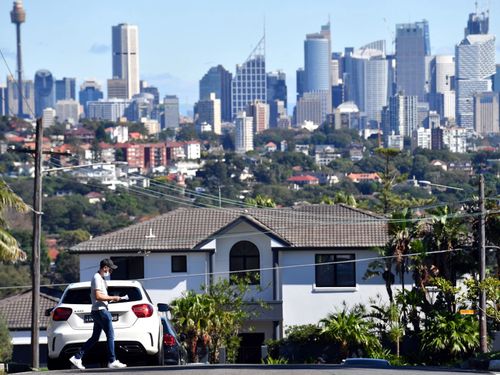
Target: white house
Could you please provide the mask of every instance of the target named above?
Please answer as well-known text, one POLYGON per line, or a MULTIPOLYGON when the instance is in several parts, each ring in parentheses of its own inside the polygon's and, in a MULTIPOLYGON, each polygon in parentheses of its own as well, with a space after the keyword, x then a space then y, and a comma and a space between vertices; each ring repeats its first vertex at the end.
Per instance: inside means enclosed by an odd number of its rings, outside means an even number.
POLYGON ((270 338, 280 338, 287 326, 318 322, 329 313, 341 308, 344 301, 349 305, 368 302, 369 298, 377 295, 386 296, 383 278, 362 279, 371 259, 378 255, 374 247, 385 245, 388 239, 386 220, 373 213, 339 204, 335 205, 309 205, 278 209, 181 208, 144 222, 80 243, 72 248, 71 252, 80 256, 80 280, 90 280, 102 258, 111 257, 119 266, 111 278, 126 278, 143 279, 143 283, 154 302, 169 302, 190 289, 202 292, 202 287, 217 278, 228 278, 230 273, 251 269, 260 276, 257 281, 264 290, 254 290, 253 297, 266 301, 270 307, 249 323, 246 328, 253 327, 253 331, 242 335, 253 335, 254 342, 270 338))

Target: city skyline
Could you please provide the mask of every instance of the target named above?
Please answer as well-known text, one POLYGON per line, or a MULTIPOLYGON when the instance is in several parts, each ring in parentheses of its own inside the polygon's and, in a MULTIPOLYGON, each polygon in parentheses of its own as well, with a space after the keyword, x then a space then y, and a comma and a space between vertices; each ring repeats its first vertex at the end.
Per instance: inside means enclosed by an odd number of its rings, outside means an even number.
MULTIPOLYGON (((178 96, 183 114, 197 101, 199 81, 210 67, 221 64, 234 75, 236 64, 241 64, 256 45, 264 32, 264 18, 266 30, 266 71, 283 70, 287 77, 289 109, 295 104, 295 70, 304 66, 303 44, 307 34, 315 32, 330 19, 331 27, 332 51, 340 51, 349 46, 357 48, 378 39, 386 39, 388 52, 394 51, 395 24, 420 21, 425 18, 429 23, 432 54, 454 54, 454 48, 463 38, 463 32, 469 14, 475 10, 474 2, 469 0, 431 2, 427 1, 409 1, 402 4, 389 1, 377 1, 375 6, 364 1, 345 2, 337 1, 313 1, 305 10, 302 2, 288 1, 285 6, 261 1, 255 1, 255 7, 245 13, 250 22, 239 22, 240 8, 236 2, 216 1, 210 4, 190 2, 171 4, 149 0, 139 12, 131 1, 117 1, 76 3, 69 6, 64 2, 57 0, 46 3, 24 0, 27 17, 23 29, 24 78, 32 80, 37 70, 48 69, 56 79, 76 76, 78 87, 85 79, 94 78, 105 88, 107 79, 111 78, 111 27, 122 22, 138 25, 141 50, 141 78, 158 87, 162 97, 169 94, 178 96)), ((6 20, 0 39, 0 47, 13 74, 15 74, 15 27, 7 22, 12 5, 11 0, 0 4, 0 12, 6 20)), ((479 11, 490 8, 490 33, 496 35, 500 26, 498 22, 500 7, 479 1, 479 11)), ((8 73, 5 64, 0 64, 0 83, 4 84, 8 73)))

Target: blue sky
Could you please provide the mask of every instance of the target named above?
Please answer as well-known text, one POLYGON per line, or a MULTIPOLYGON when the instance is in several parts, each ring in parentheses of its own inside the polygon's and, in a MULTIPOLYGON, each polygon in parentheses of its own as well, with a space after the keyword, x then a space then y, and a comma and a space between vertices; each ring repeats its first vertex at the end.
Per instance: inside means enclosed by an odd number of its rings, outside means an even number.
MULTIPOLYGON (((346 46, 357 47, 378 39, 386 39, 389 51, 396 23, 414 22, 424 18, 429 21, 432 52, 436 54, 453 53, 455 44, 461 41, 468 14, 475 9, 473 0, 286 0, 254 0, 250 1, 232 0, 140 0, 23 0, 28 19, 22 28, 24 69, 25 77, 32 79, 36 70, 43 68, 50 70, 56 78, 76 76, 78 85, 86 78, 96 78, 104 87, 107 78, 111 77, 111 26, 123 22, 139 25, 141 78, 160 88, 161 95, 178 94, 184 110, 192 105, 198 98, 198 81, 210 67, 219 63, 234 73, 235 65, 244 61, 263 34, 264 22, 266 26, 266 63, 268 71, 281 69, 286 72, 290 102, 295 102, 295 70, 303 65, 303 42, 306 33, 316 32, 330 18, 332 26, 332 51, 340 51, 346 46)), ((10 22, 11 0, 1 0, 0 5, 0 47, 6 58, 11 70, 15 72, 15 27, 10 22)), ((479 0, 479 9, 490 8, 490 32, 498 36, 500 25, 500 2, 479 0)), ((8 72, 4 63, 0 60, 0 83, 4 83, 8 72)))

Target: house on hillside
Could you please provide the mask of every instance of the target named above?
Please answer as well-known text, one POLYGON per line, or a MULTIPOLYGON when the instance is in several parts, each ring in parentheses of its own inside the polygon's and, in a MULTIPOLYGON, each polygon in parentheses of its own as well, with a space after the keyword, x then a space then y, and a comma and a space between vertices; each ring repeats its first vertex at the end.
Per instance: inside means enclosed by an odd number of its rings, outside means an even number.
MULTIPOLYGON (((31 363, 31 341, 32 295, 31 290, 26 291, 0 300, 0 314, 6 321, 12 341, 13 347, 13 353, 12 362, 21 363, 31 363)), ((57 303, 61 295, 61 291, 42 287, 40 295, 39 324, 39 342, 40 364, 45 366, 47 354, 47 336, 46 331, 49 317, 45 316, 45 311, 54 307, 57 303)))
POLYGON ((370 297, 386 296, 384 281, 380 278, 363 279, 371 258, 378 256, 374 247, 384 246, 388 239, 386 219, 376 214, 341 204, 333 205, 308 205, 276 209, 181 208, 141 223, 80 243, 69 250, 80 257, 80 280, 90 280, 102 258, 109 257, 120 267, 112 274, 112 279, 141 279, 154 303, 170 302, 187 290, 203 291, 202 286, 218 278, 228 278, 230 273, 236 274, 245 270, 254 270, 259 276, 254 282, 264 290, 254 289, 252 297, 266 301, 270 308, 261 310, 259 315, 245 326, 242 336, 243 342, 262 343, 265 339, 282 337, 286 327, 317 322, 329 313, 341 308, 344 301, 349 305, 368 302, 370 297))

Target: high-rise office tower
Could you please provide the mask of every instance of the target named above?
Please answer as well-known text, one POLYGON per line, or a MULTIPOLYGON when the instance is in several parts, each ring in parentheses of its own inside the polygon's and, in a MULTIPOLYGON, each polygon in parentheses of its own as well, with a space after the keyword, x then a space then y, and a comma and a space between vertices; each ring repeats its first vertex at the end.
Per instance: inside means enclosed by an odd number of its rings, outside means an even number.
POLYGON ((430 49, 429 26, 427 20, 419 22, 396 25, 396 78, 397 92, 402 92, 406 95, 411 96, 418 96, 420 101, 424 101, 426 92, 426 56, 430 56, 430 49))
POLYGON ((19 100, 23 101, 24 112, 23 116, 27 116, 31 117, 35 111, 35 97, 33 80, 24 80, 21 85, 22 91, 21 97, 19 98, 18 83, 13 77, 9 76, 7 78, 7 100, 6 104, 8 109, 9 115, 14 116, 18 113, 19 104, 19 100))
POLYGON ((303 68, 299 68, 296 72, 296 101, 297 99, 297 102, 304 92, 304 87, 305 73, 303 68))
POLYGON ((47 108, 43 110, 42 117, 42 124, 43 128, 47 128, 52 127, 55 123, 56 114, 56 110, 53 108, 47 108))
POLYGON ((245 153, 249 151, 253 150, 253 119, 251 116, 247 116, 245 111, 242 111, 236 116, 235 121, 235 152, 240 153, 245 153))
POLYGON ((413 132, 418 126, 418 109, 417 105, 418 101, 418 96, 410 96, 399 94, 397 94, 389 99, 389 129, 384 129, 384 136, 393 134, 406 137, 411 137, 413 132))
POLYGON ((83 82, 84 83, 80 86, 79 97, 79 102, 83 107, 84 113, 86 117, 88 114, 88 102, 93 101, 97 101, 103 98, 103 93, 100 84, 97 82, 92 80, 88 80, 83 82))
POLYGON ((435 55, 430 62, 430 92, 428 96, 428 101, 430 106, 430 110, 438 112, 442 118, 455 119, 455 57, 452 55, 435 55))
POLYGON ((474 128, 477 133, 485 135, 493 133, 497 134, 500 132, 499 103, 499 94, 495 92, 485 92, 481 93, 474 94, 474 128))
POLYGON ((145 93, 152 94, 154 98, 153 102, 155 106, 158 106, 160 102, 160 95, 159 90, 158 88, 154 86, 150 86, 146 81, 142 80, 140 82, 140 91, 141 93, 145 93))
POLYGON ((238 113, 245 110, 249 104, 257 100, 264 102, 267 101, 266 74, 265 63, 265 35, 259 42, 250 55, 244 63, 236 66, 236 72, 232 84, 232 118, 236 117, 238 113))
POLYGON ((72 124, 77 124, 81 113, 80 108, 81 108, 80 104, 76 101, 72 99, 66 100, 61 100, 57 102, 55 108, 59 123, 68 122, 72 124))
POLYGON ((6 87, 2 86, 0 86, 0 116, 5 116, 8 114, 7 101, 7 91, 6 87))
POLYGON ((164 108, 164 118, 163 129, 177 129, 179 126, 179 98, 175 95, 166 95, 163 100, 164 108))
POLYGON ((297 125, 300 125, 307 121, 311 121, 316 125, 321 125, 325 120, 328 104, 329 99, 327 93, 323 90, 324 91, 310 92, 305 92, 302 96, 298 101, 296 106, 295 117, 295 121, 297 125))
MULTIPOLYGON (((23 86, 24 84, 22 76, 22 64, 21 41, 21 24, 25 22, 26 18, 26 13, 23 7, 21 0, 16 0, 13 5, 13 9, 10 14, 11 16, 11 22, 16 25, 17 54, 17 82, 18 84, 16 88, 17 92, 17 97, 22 99, 23 93, 23 86)), ((17 115, 20 119, 24 116, 23 109, 24 104, 22 100, 17 100, 17 115)))
POLYGON ((197 106, 197 112, 198 116, 197 123, 200 125, 205 123, 210 125, 214 133, 220 135, 221 133, 221 100, 217 98, 215 93, 211 93, 208 99, 202 99, 198 101, 197 106))
POLYGON ((114 99, 112 98, 121 99, 129 99, 128 94, 128 84, 126 79, 112 78, 114 79, 108 79, 107 82, 107 95, 108 99, 114 99))
POLYGON ((139 66, 139 47, 138 28, 136 25, 121 24, 112 27, 112 72, 113 78, 121 79, 126 81, 127 89, 127 98, 130 99, 134 95, 140 93, 139 66))
POLYGON ((260 133, 269 128, 269 104, 257 100, 248 105, 246 113, 253 118, 253 130, 255 134, 260 133))
POLYGON ((275 72, 267 73, 267 102, 269 106, 270 115, 269 120, 269 127, 276 127, 279 116, 283 112, 278 110, 278 105, 283 104, 286 112, 287 102, 287 93, 286 76, 283 71, 277 71, 275 72))
POLYGON ((69 78, 65 77, 60 80, 55 80, 55 93, 56 101, 63 100, 76 99, 76 78, 69 78))
POLYGON ((496 64, 496 71, 492 81, 492 87, 493 91, 498 92, 500 93, 500 64, 496 64))
POLYGON ((489 26, 489 12, 478 13, 477 8, 475 13, 470 13, 468 19, 467 26, 464 31, 464 37, 467 37, 469 35, 488 34, 489 26))
POLYGON ((351 57, 351 65, 352 69, 351 74, 351 93, 353 100, 358 107, 366 121, 365 126, 376 128, 381 121, 381 112, 383 107, 387 105, 389 93, 389 71, 388 62, 385 57, 385 45, 384 41, 374 42, 355 51, 351 57))
POLYGON ((322 116, 326 117, 326 113, 331 113, 331 87, 332 83, 331 70, 331 48, 330 23, 321 27, 321 33, 307 34, 304 43, 304 92, 318 92, 323 91, 327 96, 328 101, 326 111, 322 116))
POLYGON ((474 127, 473 118, 473 95, 480 92, 491 91, 492 84, 491 77, 496 72, 495 59, 495 36, 487 34, 470 34, 463 39, 455 48, 456 74, 455 78, 456 86, 456 121, 458 126, 470 129, 474 127))
POLYGON ((35 113, 37 118, 42 116, 44 108, 55 108, 55 92, 54 79, 51 73, 47 70, 38 70, 35 74, 34 80, 35 100, 35 113))
POLYGON ((221 117, 222 121, 229 122, 232 120, 232 114, 231 110, 232 100, 232 73, 226 70, 222 65, 218 65, 209 69, 207 73, 202 78, 199 83, 199 100, 204 100, 209 98, 211 93, 215 93, 216 97, 221 100, 221 117))

